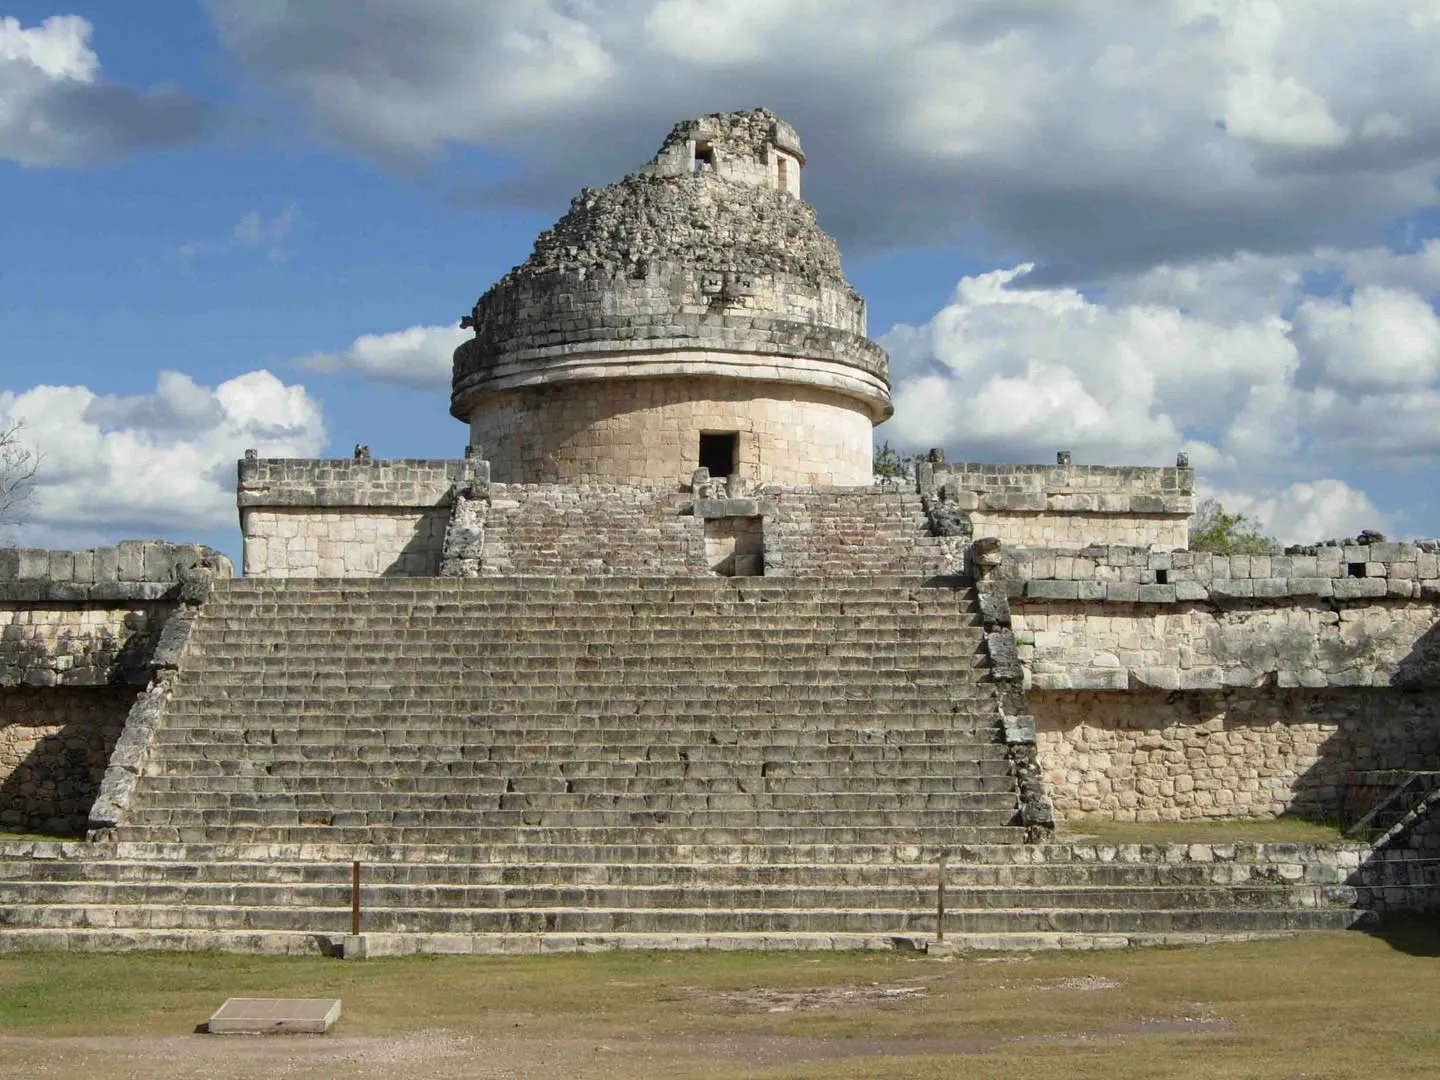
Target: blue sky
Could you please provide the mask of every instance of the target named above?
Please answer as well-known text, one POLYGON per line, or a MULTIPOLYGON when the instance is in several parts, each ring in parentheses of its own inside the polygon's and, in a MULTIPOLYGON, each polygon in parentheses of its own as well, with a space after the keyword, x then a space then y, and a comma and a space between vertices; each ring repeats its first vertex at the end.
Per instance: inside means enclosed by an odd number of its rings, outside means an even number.
POLYGON ((0 410, 44 456, 39 484, 15 540, 61 547, 158 534, 237 550, 231 481, 239 452, 343 455, 363 441, 379 456, 459 456, 466 429, 447 414, 446 360, 459 315, 527 250, 582 185, 610 183, 647 160, 676 119, 722 109, 768 105, 797 126, 809 154, 803 184, 869 304, 871 334, 891 349, 897 417, 876 434, 907 450, 943 444, 953 459, 1048 460, 1062 445, 1083 462, 1163 464, 1187 449, 1205 486, 1290 541, 1351 534, 1367 526, 1406 536, 1439 534, 1440 284, 1440 75, 1440 9, 1432 0, 1150 1, 1095 7, 1077 0, 1029 4, 820 0, 495 0, 309 0, 49 4, 15 0, 0 6, 0 410))

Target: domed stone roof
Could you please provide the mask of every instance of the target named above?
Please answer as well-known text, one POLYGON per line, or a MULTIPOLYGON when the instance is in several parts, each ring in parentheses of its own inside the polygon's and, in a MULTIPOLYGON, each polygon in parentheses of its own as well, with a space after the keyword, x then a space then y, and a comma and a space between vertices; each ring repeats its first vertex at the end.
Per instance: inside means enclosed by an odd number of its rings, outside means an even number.
POLYGON ((695 374, 693 353, 750 354, 756 365, 728 363, 725 376, 806 382, 862 399, 876 420, 889 416, 888 365, 884 351, 865 338, 865 302, 844 278, 837 246, 818 225, 814 210, 797 196, 804 157, 794 130, 766 109, 703 116, 677 125, 648 166, 603 189, 584 188, 554 227, 539 235, 531 255, 482 295, 464 324, 477 332, 455 352, 452 412, 464 420, 478 394, 612 374, 635 378, 636 352, 661 355, 644 375, 695 374))

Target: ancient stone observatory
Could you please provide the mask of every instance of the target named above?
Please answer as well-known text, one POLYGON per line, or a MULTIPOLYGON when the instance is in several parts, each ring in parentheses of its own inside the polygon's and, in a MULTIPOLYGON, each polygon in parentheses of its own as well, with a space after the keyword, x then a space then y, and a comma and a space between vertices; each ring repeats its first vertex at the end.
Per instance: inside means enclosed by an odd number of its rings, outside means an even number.
POLYGON ((660 487, 687 481, 703 465, 715 476, 739 475, 754 484, 867 485, 871 482, 872 428, 891 414, 887 354, 866 338, 865 303, 844 278, 837 247, 799 196, 804 155, 794 130, 764 109, 705 116, 676 126, 650 165, 603 189, 583 189, 557 224, 540 236, 530 257, 485 292, 463 323, 477 335, 455 350, 451 412, 471 425, 471 440, 491 463, 492 480, 502 483, 596 481, 660 487))

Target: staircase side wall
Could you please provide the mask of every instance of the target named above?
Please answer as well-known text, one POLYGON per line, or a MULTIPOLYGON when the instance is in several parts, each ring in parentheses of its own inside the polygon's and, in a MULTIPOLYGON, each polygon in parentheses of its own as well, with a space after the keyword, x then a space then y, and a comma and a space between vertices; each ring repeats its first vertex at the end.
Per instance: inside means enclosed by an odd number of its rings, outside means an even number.
POLYGON ((134 701, 153 676, 155 660, 195 565, 206 565, 211 573, 232 574, 227 558, 205 547, 135 540, 112 547, 75 551, 12 549, 0 550, 0 828, 70 834, 81 830, 134 701))

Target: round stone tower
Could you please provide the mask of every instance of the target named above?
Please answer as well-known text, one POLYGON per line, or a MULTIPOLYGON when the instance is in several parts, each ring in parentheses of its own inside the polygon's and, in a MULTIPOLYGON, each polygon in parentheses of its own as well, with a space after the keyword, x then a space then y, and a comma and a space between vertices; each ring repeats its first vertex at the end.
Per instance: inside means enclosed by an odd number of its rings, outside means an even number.
POLYGON ((462 324, 476 333, 455 351, 451 413, 471 425, 471 442, 481 447, 496 482, 599 481, 640 485, 684 483, 703 464, 714 476, 740 474, 752 483, 858 485, 871 483, 873 425, 891 415, 887 355, 866 337, 865 302, 844 278, 837 247, 799 196, 804 155, 795 131, 766 109, 703 116, 676 125, 650 165, 603 189, 584 189, 556 225, 540 235, 529 258, 485 293, 462 324))

